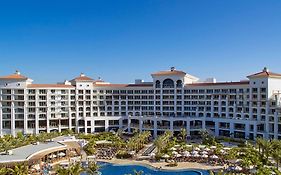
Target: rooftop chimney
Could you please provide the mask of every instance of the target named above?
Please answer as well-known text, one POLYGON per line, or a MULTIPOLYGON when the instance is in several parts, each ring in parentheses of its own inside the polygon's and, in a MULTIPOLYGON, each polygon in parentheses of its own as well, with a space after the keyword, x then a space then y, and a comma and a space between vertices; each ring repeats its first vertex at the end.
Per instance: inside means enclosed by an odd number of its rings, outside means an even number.
POLYGON ((85 75, 86 74, 82 73, 81 72, 80 77, 85 77, 85 75))
POLYGON ((170 70, 173 71, 175 70, 175 67, 171 67, 170 70))

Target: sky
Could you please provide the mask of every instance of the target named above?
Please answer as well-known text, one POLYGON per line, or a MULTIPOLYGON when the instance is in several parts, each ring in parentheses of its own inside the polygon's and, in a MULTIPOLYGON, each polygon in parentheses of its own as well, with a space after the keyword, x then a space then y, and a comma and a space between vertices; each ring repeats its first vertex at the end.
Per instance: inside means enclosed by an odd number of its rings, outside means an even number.
POLYGON ((77 76, 82 72, 95 79, 99 77, 106 81, 114 83, 130 83, 137 79, 143 79, 151 82, 151 73, 161 70, 168 70, 172 65, 178 70, 182 70, 201 79, 214 77, 219 81, 237 81, 245 79, 247 75, 261 71, 266 66, 273 72, 281 73, 281 0, 275 0, 74 0, 2 0, 0 4, 0 75, 7 75, 19 70, 22 74, 31 78, 36 83, 53 83, 71 79, 77 76))

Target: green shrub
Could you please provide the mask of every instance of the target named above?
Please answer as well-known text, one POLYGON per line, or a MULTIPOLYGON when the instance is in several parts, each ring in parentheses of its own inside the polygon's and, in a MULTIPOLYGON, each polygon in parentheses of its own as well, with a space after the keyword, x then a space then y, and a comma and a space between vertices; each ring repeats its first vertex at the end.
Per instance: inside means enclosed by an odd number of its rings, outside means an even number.
POLYGON ((133 158, 131 157, 133 156, 126 151, 118 151, 116 155, 116 158, 121 159, 133 158))

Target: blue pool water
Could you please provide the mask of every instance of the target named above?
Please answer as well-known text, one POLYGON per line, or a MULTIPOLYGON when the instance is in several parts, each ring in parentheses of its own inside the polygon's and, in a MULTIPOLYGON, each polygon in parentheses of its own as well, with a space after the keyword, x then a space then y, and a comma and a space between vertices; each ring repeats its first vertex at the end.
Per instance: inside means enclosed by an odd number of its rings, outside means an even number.
POLYGON ((183 170, 177 171, 159 170, 149 167, 138 165, 116 165, 107 163, 99 162, 99 163, 101 167, 99 171, 100 171, 102 175, 116 175, 133 174, 133 173, 134 170, 139 171, 141 170, 145 173, 142 175, 208 175, 210 174, 206 171, 202 170, 183 170))

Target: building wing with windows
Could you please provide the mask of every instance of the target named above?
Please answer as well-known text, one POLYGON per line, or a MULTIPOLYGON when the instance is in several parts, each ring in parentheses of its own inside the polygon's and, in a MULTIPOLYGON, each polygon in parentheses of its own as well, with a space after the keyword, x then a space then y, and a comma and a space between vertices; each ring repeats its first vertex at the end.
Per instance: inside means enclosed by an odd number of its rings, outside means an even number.
POLYGON ((206 130, 217 136, 251 139, 258 137, 281 139, 281 74, 273 73, 266 68, 258 73, 247 76, 248 80, 236 82, 217 82, 214 78, 206 81, 201 81, 196 77, 173 68, 169 70, 156 72, 151 74, 153 82, 145 82, 138 80, 133 84, 113 84, 99 80, 95 80, 82 74, 72 80, 59 84, 33 84, 33 80, 22 75, 18 71, 14 74, 0 77, 0 135, 11 134, 15 136, 17 132, 30 133, 61 131, 69 129, 79 132, 89 133, 116 130, 121 128, 130 132, 136 129, 142 131, 149 130, 155 137, 166 130, 170 130, 177 134, 182 128, 186 129, 189 136, 197 136, 201 130, 206 130))

